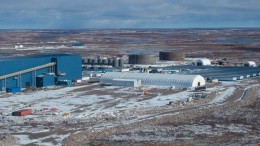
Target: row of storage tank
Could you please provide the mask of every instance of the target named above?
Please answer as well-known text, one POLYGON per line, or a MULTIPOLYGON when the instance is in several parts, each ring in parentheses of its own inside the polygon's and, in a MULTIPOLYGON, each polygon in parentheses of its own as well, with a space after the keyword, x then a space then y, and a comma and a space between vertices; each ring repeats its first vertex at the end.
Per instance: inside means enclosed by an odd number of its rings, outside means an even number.
MULTIPOLYGON (((98 57, 94 58, 83 58, 83 64, 96 65, 110 65, 114 67, 124 67, 124 59, 122 58, 105 58, 98 57)), ((157 59, 157 55, 147 54, 132 54, 128 55, 128 63, 131 64, 156 64, 157 59)), ((184 60, 184 56, 183 53, 175 51, 168 52, 164 51, 160 51, 162 52, 159 52, 159 60, 170 61, 182 61, 184 60)))
POLYGON ((102 58, 99 57, 95 58, 83 58, 83 62, 82 62, 83 64, 96 65, 110 65, 117 68, 120 67, 120 68, 124 67, 124 59, 122 58, 102 58))
MULTIPOLYGON (((129 64, 156 64, 157 56, 158 55, 146 54, 132 54, 130 55, 129 56, 129 64)), ((175 51, 162 51, 160 52, 159 53, 159 60, 166 61, 183 61, 184 59, 185 58, 183 53, 175 51)))

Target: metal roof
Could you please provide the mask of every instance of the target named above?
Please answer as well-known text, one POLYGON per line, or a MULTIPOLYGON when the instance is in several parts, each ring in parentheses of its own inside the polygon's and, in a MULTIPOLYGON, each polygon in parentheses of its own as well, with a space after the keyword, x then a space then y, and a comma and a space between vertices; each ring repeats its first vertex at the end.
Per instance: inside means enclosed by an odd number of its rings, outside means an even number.
POLYGON ((79 54, 65 53, 49 53, 51 54, 47 53, 49 54, 45 53, 47 54, 42 54, 27 56, 18 56, 8 57, 4 57, 0 58, 0 61, 4 61, 17 60, 27 59, 38 58, 53 57, 69 56, 74 56, 79 54))
POLYGON ((169 86, 173 86, 181 88, 195 87, 198 86, 198 82, 201 82, 199 83, 201 86, 205 85, 205 81, 203 77, 199 75, 186 75, 170 74, 166 74, 146 73, 140 73, 122 72, 108 72, 101 76, 101 82, 105 83, 109 83, 114 79, 137 79, 141 80, 142 84, 147 85, 154 85, 169 86))

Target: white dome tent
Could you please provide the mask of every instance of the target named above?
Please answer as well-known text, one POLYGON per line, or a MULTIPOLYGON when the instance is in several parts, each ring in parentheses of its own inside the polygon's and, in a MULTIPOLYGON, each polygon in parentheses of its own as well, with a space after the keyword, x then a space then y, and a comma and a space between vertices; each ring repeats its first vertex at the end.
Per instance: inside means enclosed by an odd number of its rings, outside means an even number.
POLYGON ((204 86, 205 84, 205 80, 202 76, 198 75, 188 75, 168 74, 164 74, 144 73, 140 73, 120 72, 108 72, 101 76, 101 83, 108 84, 112 83, 113 79, 136 79, 141 80, 142 84, 147 85, 169 86, 174 86, 177 88, 184 88, 195 87, 204 86))
POLYGON ((204 66, 211 65, 211 61, 209 59, 203 58, 204 59, 199 59, 195 61, 195 65, 198 66, 204 66))
POLYGON ((253 61, 248 61, 244 63, 244 66, 247 67, 256 67, 256 63, 253 61))

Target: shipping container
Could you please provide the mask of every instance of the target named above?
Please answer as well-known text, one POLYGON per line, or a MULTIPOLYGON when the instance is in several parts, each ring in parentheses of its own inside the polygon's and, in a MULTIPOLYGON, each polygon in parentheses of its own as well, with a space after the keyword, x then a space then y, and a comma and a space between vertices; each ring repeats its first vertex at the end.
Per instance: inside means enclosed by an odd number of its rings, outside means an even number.
POLYGON ((64 86, 68 86, 72 85, 72 81, 70 80, 61 80, 63 81, 58 81, 58 85, 64 86))
POLYGON ((22 116, 31 115, 32 113, 32 109, 22 109, 24 110, 20 110, 18 111, 12 112, 12 116, 22 116))
POLYGON ((17 93, 17 92, 21 92, 21 88, 17 87, 14 87, 10 88, 6 88, 6 92, 17 93))

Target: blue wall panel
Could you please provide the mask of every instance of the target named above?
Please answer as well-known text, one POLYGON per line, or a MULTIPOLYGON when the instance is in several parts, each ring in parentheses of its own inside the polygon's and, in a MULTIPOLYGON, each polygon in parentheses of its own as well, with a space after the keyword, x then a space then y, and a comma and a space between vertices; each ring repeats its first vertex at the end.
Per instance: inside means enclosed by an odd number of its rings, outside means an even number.
MULTIPOLYGON (((57 73, 64 73, 67 75, 63 76, 58 76, 58 80, 72 80, 81 79, 82 75, 82 69, 81 65, 82 59, 80 55, 68 54, 47 54, 43 55, 30 57, 6 58, 0 58, 0 76, 16 72, 27 69, 46 64, 51 62, 52 58, 53 58, 57 60, 56 70, 57 68, 57 73)), ((26 86, 26 82, 31 87, 35 87, 36 85, 36 76, 40 76, 38 75, 43 75, 50 72, 50 68, 45 68, 36 71, 36 75, 35 76, 35 71, 24 74, 20 75, 22 76, 11 77, 6 79, 6 88, 10 88, 17 87, 25 88, 26 86)), ((5 84, 5 80, 0 80, 0 91, 6 89, 2 89, 3 85, 5 84)))
POLYGON ((55 84, 54 79, 55 81, 54 76, 48 75, 44 76, 36 77, 36 87, 42 87, 51 86, 55 84))
POLYGON ((57 73, 64 73, 67 75, 63 76, 58 76, 58 80, 72 80, 81 79, 82 77, 82 65, 81 67, 82 60, 80 56, 60 56, 62 57, 57 57, 57 73))

